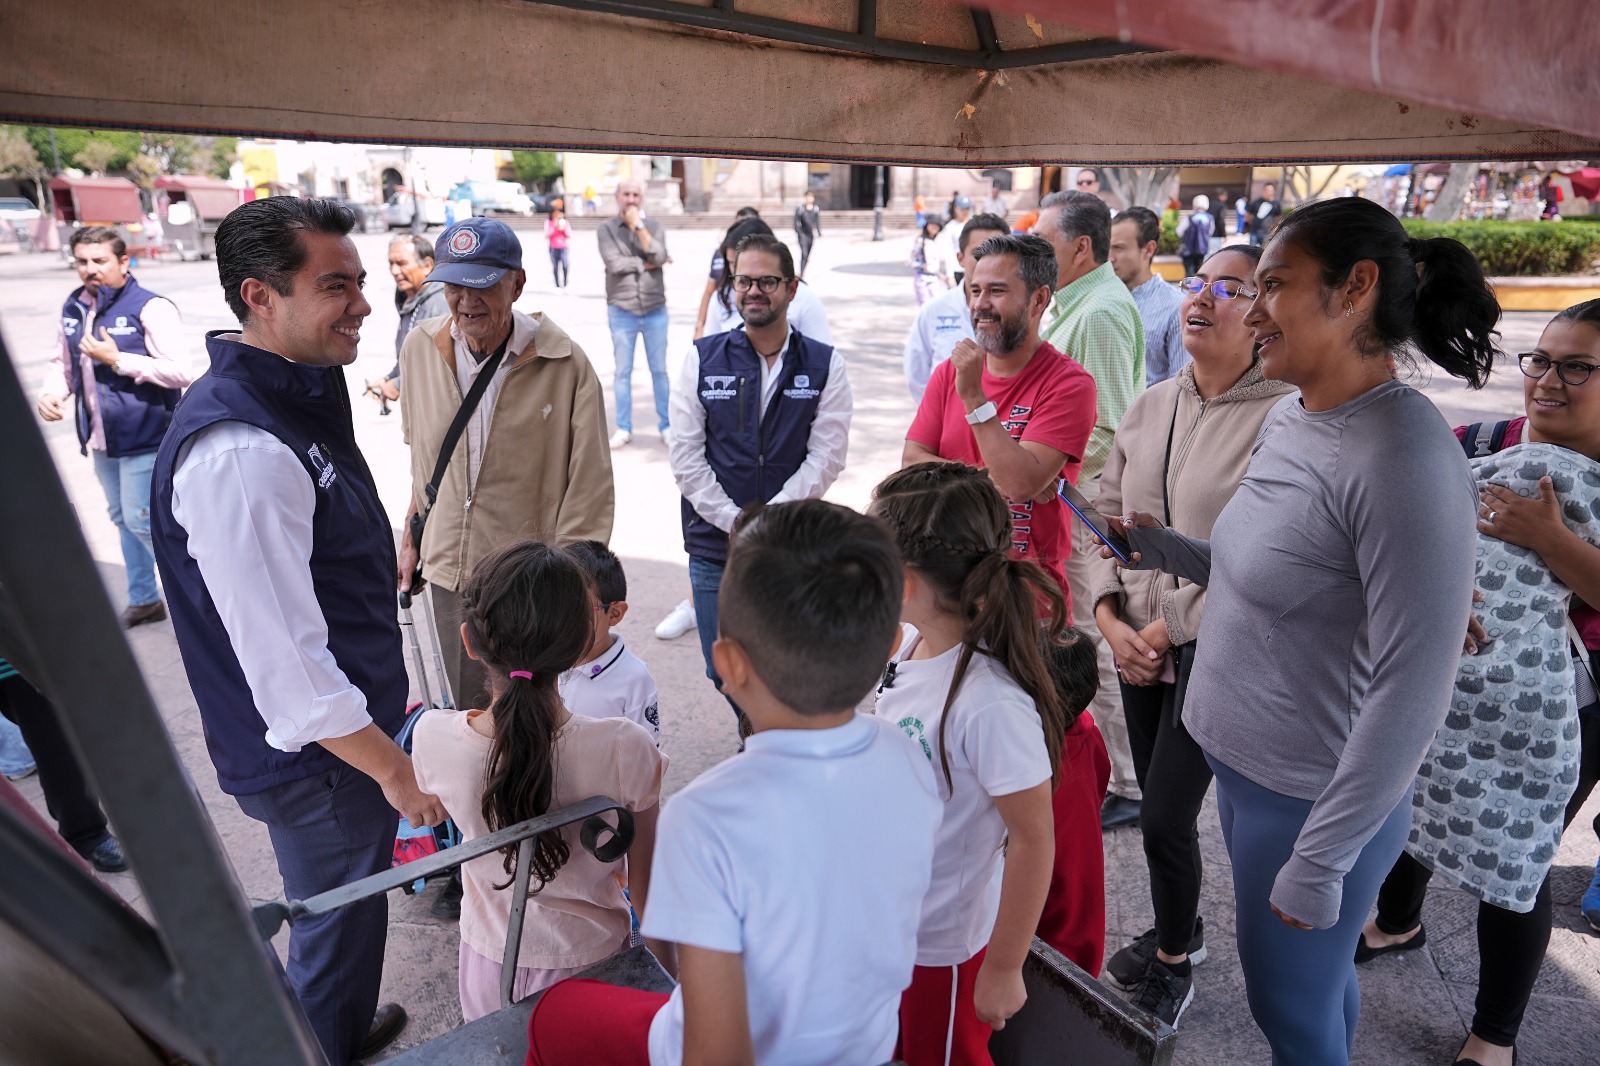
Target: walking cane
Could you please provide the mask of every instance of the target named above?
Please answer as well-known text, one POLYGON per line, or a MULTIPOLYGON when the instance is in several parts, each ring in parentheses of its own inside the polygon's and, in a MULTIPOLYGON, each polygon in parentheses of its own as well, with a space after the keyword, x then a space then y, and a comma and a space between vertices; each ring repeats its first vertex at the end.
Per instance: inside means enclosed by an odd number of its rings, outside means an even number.
POLYGON ((425 661, 417 634, 411 610, 412 597, 409 592, 399 592, 400 626, 406 631, 412 662, 417 678, 417 682, 424 708, 434 707, 425 661))
POLYGON ((422 606, 429 632, 432 636, 432 651, 441 693, 440 707, 446 709, 455 709, 449 678, 443 663, 440 641, 431 605, 431 597, 425 593, 421 595, 422 606))

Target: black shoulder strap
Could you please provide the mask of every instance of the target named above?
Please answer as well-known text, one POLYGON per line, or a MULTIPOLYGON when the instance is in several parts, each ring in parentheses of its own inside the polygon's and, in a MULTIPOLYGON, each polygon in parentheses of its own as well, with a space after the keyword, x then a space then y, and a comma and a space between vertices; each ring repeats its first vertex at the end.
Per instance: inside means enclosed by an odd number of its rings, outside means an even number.
MULTIPOLYGON (((444 437, 431 478, 424 488, 426 501, 412 517, 410 527, 412 544, 420 554, 423 534, 428 516, 436 500, 440 485, 467 424, 503 359, 510 339, 509 335, 486 361, 459 407, 444 437)), ((413 587, 418 587, 419 583, 414 578, 413 587)))
POLYGON ((1488 456, 1502 450, 1510 421, 1504 420, 1492 423, 1486 422, 1475 423, 1467 426, 1462 439, 1462 446, 1469 459, 1488 456))

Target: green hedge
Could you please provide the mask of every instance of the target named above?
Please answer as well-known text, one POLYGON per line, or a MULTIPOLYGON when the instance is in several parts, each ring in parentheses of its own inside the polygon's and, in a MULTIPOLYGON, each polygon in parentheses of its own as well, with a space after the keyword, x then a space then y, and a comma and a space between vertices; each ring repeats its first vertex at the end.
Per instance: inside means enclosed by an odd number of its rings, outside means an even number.
POLYGON ((1161 215, 1160 232, 1157 254, 1164 255, 1175 255, 1179 253, 1180 240, 1177 231, 1178 211, 1168 210, 1161 215))
POLYGON ((1403 225, 1412 236, 1420 238, 1449 237, 1458 240, 1476 256, 1487 274, 1494 276, 1531 276, 1596 274, 1600 259, 1600 227, 1570 221, 1552 222, 1463 221, 1444 223, 1432 223, 1415 219, 1402 219, 1403 225))

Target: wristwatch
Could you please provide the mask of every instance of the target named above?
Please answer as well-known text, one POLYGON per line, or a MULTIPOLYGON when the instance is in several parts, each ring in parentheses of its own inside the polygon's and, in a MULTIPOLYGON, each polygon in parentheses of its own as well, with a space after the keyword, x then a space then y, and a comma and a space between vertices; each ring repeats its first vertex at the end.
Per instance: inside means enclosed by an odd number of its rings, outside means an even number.
POLYGON ((969 425, 977 425, 993 419, 997 416, 997 410, 995 404, 991 401, 987 401, 964 416, 969 425))

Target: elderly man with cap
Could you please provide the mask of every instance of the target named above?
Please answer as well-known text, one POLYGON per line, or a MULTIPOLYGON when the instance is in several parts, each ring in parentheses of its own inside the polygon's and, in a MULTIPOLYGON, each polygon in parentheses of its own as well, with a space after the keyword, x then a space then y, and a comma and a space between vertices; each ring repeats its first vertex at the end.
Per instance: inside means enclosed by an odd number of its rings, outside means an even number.
POLYGON ((474 216, 450 226, 435 247, 435 266, 427 280, 443 282, 450 314, 419 323, 402 344, 400 360, 405 387, 401 394, 403 431, 412 451, 413 494, 399 556, 398 588, 412 591, 418 574, 430 586, 447 673, 458 707, 485 706, 485 676, 481 665, 464 654, 459 634, 462 617, 459 591, 478 560, 515 537, 541 536, 558 540, 609 540, 613 523, 614 491, 601 383, 582 349, 548 316, 513 309, 525 285, 521 244, 512 229, 496 220, 474 216), (459 418, 465 422, 441 475, 438 469, 448 433, 459 418), (412 534, 418 514, 424 521, 419 545, 412 534))

